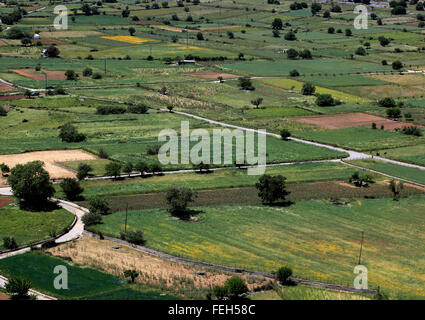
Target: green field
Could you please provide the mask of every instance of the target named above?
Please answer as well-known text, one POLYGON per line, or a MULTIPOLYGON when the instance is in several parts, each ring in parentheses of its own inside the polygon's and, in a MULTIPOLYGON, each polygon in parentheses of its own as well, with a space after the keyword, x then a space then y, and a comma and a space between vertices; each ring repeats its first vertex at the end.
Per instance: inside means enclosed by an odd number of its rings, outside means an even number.
MULTIPOLYGON (((13 202, 1 208, 0 209, 0 240, 7 236, 13 236, 17 242, 18 246, 27 245, 42 240, 50 238, 52 235, 61 233, 66 228, 71 225, 74 219, 74 215, 63 209, 59 209, 59 208, 46 211, 32 211, 24 209, 20 209, 18 204, 13 202)), ((0 244, 0 250, 3 249, 3 240, 0 244)))
POLYGON ((425 171, 419 169, 402 166, 377 160, 365 159, 367 160, 360 160, 348 161, 355 165, 372 169, 393 176, 405 179, 419 183, 425 184, 425 171))
MULTIPOLYGON (((84 181, 80 184, 84 187, 83 195, 87 198, 96 195, 112 196, 117 195, 125 195, 156 192, 161 192, 174 185, 192 188, 197 190, 204 189, 232 188, 243 187, 253 187, 260 177, 256 175, 247 175, 246 170, 232 169, 223 169, 209 174, 187 173, 172 174, 145 178, 134 178, 116 181, 110 180, 100 180, 84 181)), ((297 164, 293 165, 270 167, 266 168, 266 173, 275 175, 280 174, 286 177, 288 183, 336 180, 347 180, 356 170, 343 164, 328 162, 324 163, 297 164)), ((60 189, 56 186, 57 195, 61 196, 60 189)))
POLYGON ((115 276, 104 273, 91 268, 76 266, 61 259, 36 252, 30 252, 0 260, 0 271, 2 275, 9 277, 21 277, 30 280, 33 288, 61 299, 112 300, 142 300, 175 299, 175 297, 168 295, 161 296, 160 293, 152 291, 143 291, 132 289, 127 286, 125 281, 115 276), (54 280, 57 275, 53 273, 54 268, 59 265, 65 266, 68 270, 68 290, 59 290, 54 288, 54 280))
MULTIPOLYGON (((353 280, 352 270, 357 263, 361 231, 365 231, 365 240, 362 262, 369 270, 369 288, 379 285, 394 298, 423 298, 425 293, 422 289, 420 271, 423 263, 424 241, 423 237, 424 197, 408 197, 396 202, 390 199, 360 200, 351 201, 348 206, 336 206, 327 201, 301 201, 289 207, 243 206, 223 206, 198 208, 203 212, 197 216, 198 222, 190 223, 171 218, 167 212, 161 209, 128 212, 128 228, 143 230, 149 247, 172 254, 203 261, 257 270, 272 271, 285 264, 292 267, 296 276, 319 281, 351 285, 353 280), (393 276, 403 272, 402 277, 393 276), (324 255, 330 259, 323 259, 324 255)), ((103 217, 103 225, 98 225, 95 229, 117 237, 124 227, 125 211, 103 217)))

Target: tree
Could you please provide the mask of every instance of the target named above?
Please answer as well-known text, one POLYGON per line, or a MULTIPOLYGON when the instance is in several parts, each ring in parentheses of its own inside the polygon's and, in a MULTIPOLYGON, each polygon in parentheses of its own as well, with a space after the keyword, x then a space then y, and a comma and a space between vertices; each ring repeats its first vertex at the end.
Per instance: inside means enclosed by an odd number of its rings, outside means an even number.
POLYGON ((283 23, 281 19, 279 18, 275 18, 272 23, 272 29, 275 30, 281 30, 283 27, 283 23))
POLYGON ((8 178, 8 184, 11 186, 14 196, 23 200, 26 204, 33 205, 41 205, 47 202, 48 198, 52 197, 55 192, 55 190, 50 180, 49 174, 43 167, 44 162, 38 161, 35 161, 24 164, 18 164, 11 170, 11 174, 8 178))
POLYGON ((273 37, 278 38, 280 37, 280 33, 279 30, 275 29, 272 30, 273 37))
POLYGON ((252 100, 251 99, 251 104, 255 106, 257 110, 262 103, 263 102, 263 98, 259 97, 259 98, 252 100))
POLYGON ((300 75, 298 71, 295 69, 294 69, 290 71, 289 74, 291 77, 298 77, 300 75))
POLYGON ((287 50, 286 55, 287 53, 287 58, 292 60, 297 59, 298 55, 299 55, 298 51, 292 48, 291 48, 287 50))
POLYGON ((395 7, 391 10, 391 14, 396 15, 402 15, 406 14, 406 8, 402 6, 399 5, 395 7))
POLYGON ((389 188, 393 194, 393 199, 394 201, 398 201, 401 195, 401 193, 404 187, 403 183, 397 180, 394 180, 394 179, 390 182, 389 187, 389 188))
POLYGON ((334 34, 335 32, 335 28, 333 27, 329 27, 328 30, 329 35, 330 34, 334 34))
POLYGON ((365 56, 366 54, 366 50, 362 47, 358 47, 355 52, 355 54, 365 56))
POLYGON ((228 290, 226 286, 214 286, 213 289, 213 294, 218 300, 222 300, 227 296, 228 292, 228 290))
POLYGON ((251 90, 249 91, 255 90, 255 89, 252 84, 251 79, 248 77, 241 77, 237 80, 239 81, 239 85, 242 90, 251 90))
POLYGON ((319 106, 323 106, 321 107, 328 106, 333 106, 335 105, 335 101, 331 94, 318 94, 316 100, 316 104, 319 106))
POLYGON ((122 12, 122 17, 125 18, 129 17, 130 13, 130 11, 127 5, 126 10, 125 8, 122 12))
POLYGON ((280 132, 280 136, 281 136, 283 140, 288 140, 288 139, 291 135, 290 131, 286 129, 281 129, 280 132))
POLYGON ((85 213, 82 218, 82 222, 83 222, 85 226, 89 226, 98 224, 102 223, 102 215, 98 213, 90 212, 86 213, 85 213))
POLYGON ((21 44, 26 47, 27 46, 31 44, 32 44, 32 43, 31 39, 27 38, 23 38, 22 40, 21 38, 21 44))
POLYGON ((130 175, 133 170, 133 166, 132 162, 128 162, 124 164, 123 168, 123 172, 128 174, 129 177, 130 175))
POLYGON ((401 61, 397 60, 392 63, 392 68, 395 70, 399 70, 403 68, 403 65, 401 61))
POLYGON ((148 166, 146 162, 140 161, 135 164, 134 169, 139 172, 140 172, 141 175, 145 175, 143 174, 148 171, 148 166))
POLYGON ((78 197, 84 190, 76 179, 70 178, 65 178, 60 184, 60 186, 65 194, 67 199, 70 200, 76 200, 78 197))
POLYGON ((93 74, 93 70, 92 69, 87 67, 87 69, 86 67, 83 71, 83 76, 88 77, 92 75, 93 74))
POLYGON ((77 177, 80 181, 85 179, 93 169, 90 165, 84 163, 80 163, 78 166, 77 173, 77 177))
POLYGON ((166 191, 166 199, 168 206, 168 211, 174 216, 178 217, 182 219, 188 217, 189 213, 187 207, 190 202, 193 202, 195 197, 197 197, 197 194, 191 190, 187 188, 177 186, 173 186, 166 191))
POLYGON ((284 39, 289 41, 293 41, 296 40, 296 36, 294 32, 293 31, 289 31, 289 32, 285 34, 284 39))
POLYGON ((124 275, 126 278, 130 278, 130 282, 133 283, 135 282, 135 280, 139 275, 139 273, 135 270, 125 270, 124 273, 124 275))
POLYGON ((302 87, 301 93, 304 95, 313 95, 315 92, 315 86, 313 84, 309 83, 304 83, 302 87))
POLYGON ((56 46, 52 45, 50 46, 46 49, 46 53, 47 57, 52 58, 58 57, 60 53, 60 51, 56 46))
POLYGON ((134 35, 136 31, 137 30, 133 27, 130 27, 128 30, 128 31, 131 36, 135 36, 134 35))
POLYGON ((79 76, 78 75, 74 70, 67 70, 65 73, 66 79, 69 80, 77 80, 79 76))
POLYGON ((326 10, 323 15, 324 18, 330 18, 331 17, 330 12, 331 11, 326 10))
POLYGON ((260 177, 259 182, 257 182, 255 186, 258 190, 258 194, 261 199, 263 204, 271 204, 279 200, 284 201, 286 197, 289 193, 286 189, 285 180, 287 179, 281 175, 273 176, 265 174, 260 177))
POLYGON ((75 126, 74 126, 70 123, 68 123, 63 126, 62 126, 60 130, 59 137, 62 141, 67 142, 80 142, 86 140, 86 136, 85 135, 78 132, 75 126))
POLYGON ((5 107, 0 106, 0 116, 7 116, 7 111, 3 108, 5 107))
POLYGON ((381 46, 385 47, 386 46, 390 43, 391 40, 390 39, 383 36, 379 36, 381 37, 378 37, 378 41, 379 41, 381 46))
POLYGON ((391 118, 396 119, 400 118, 401 114, 401 110, 398 108, 388 108, 386 111, 388 117, 391 118))
POLYGON ((348 27, 345 31, 345 34, 347 37, 352 36, 352 32, 350 28, 349 30, 348 27))
POLYGON ((201 41, 205 39, 204 38, 202 32, 198 32, 197 35, 197 40, 201 41))
POLYGON ((303 59, 312 59, 312 55, 310 50, 306 49, 303 50, 299 52, 299 56, 303 59))
POLYGON ((280 268, 279 268, 276 273, 276 279, 282 284, 286 284, 290 283, 290 277, 292 276, 293 272, 291 268, 285 266, 280 268))
POLYGON ((385 98, 379 100, 378 103, 378 104, 380 107, 391 108, 396 106, 396 104, 393 98, 389 97, 385 97, 385 98))
POLYGON ((120 163, 114 161, 109 163, 105 166, 105 174, 108 176, 113 176, 115 180, 119 175, 120 175, 122 166, 120 163))
POLYGON ((227 279, 225 283, 225 287, 227 287, 227 291, 229 295, 233 298, 237 298, 240 295, 247 292, 248 290, 247 286, 245 282, 242 278, 238 277, 232 277, 228 279, 227 279))
POLYGON ((148 111, 148 106, 142 103, 141 103, 134 105, 130 105, 127 109, 127 110, 129 113, 140 114, 146 114, 148 111))
POLYGON ((89 201, 89 211, 93 213, 102 214, 100 215, 105 215, 109 214, 111 209, 109 204, 107 200, 103 197, 98 196, 91 198, 89 201))
POLYGON ((29 280, 21 278, 15 277, 13 277, 8 280, 8 282, 5 287, 7 293, 12 294, 14 299, 20 300, 29 298, 29 296, 28 292, 31 287, 31 283, 29 280))

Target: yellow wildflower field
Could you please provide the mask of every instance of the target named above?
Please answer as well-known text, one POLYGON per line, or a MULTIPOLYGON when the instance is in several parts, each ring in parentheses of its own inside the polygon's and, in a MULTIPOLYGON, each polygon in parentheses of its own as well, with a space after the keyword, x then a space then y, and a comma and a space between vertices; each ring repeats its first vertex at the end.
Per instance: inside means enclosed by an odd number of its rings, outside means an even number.
POLYGON ((153 41, 152 40, 142 39, 136 37, 130 36, 102 36, 101 38, 112 40, 129 43, 132 44, 142 44, 149 41, 153 41))

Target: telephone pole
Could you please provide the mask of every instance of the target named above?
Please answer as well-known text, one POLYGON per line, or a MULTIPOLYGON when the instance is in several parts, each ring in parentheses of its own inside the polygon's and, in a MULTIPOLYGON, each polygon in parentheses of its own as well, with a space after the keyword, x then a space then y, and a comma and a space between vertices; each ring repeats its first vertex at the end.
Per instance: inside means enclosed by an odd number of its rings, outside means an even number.
POLYGON ((362 235, 361 244, 359 255, 358 265, 362 264, 361 263, 362 248, 364 239, 364 231, 362 231, 362 235))

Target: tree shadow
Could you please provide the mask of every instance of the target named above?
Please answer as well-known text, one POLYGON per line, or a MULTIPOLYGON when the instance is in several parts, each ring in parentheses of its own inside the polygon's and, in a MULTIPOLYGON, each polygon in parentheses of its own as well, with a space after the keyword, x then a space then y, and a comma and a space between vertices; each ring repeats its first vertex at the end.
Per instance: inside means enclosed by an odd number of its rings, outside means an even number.
POLYGON ((288 207, 296 203, 290 200, 284 200, 286 201, 282 201, 271 203, 262 204, 264 205, 272 207, 288 207))
POLYGON ((205 211, 202 210, 197 210, 187 209, 186 211, 177 213, 172 215, 183 221, 193 222, 197 222, 192 219, 205 211))
POLYGON ((57 204, 58 203, 50 201, 40 202, 36 202, 20 201, 19 204, 20 209, 23 210, 33 212, 38 212, 42 211, 49 212, 56 210, 60 208, 57 204))

